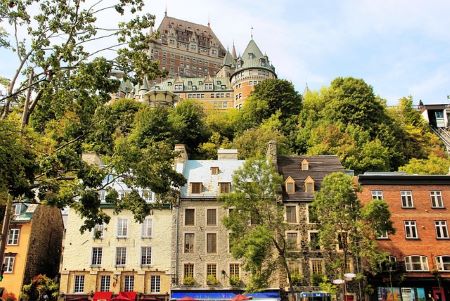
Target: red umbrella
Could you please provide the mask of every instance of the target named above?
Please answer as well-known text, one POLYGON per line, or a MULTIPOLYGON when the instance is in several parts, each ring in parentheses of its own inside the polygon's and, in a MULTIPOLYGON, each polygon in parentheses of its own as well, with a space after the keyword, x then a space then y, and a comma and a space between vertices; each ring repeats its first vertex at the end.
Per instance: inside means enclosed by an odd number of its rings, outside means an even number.
POLYGON ((197 300, 189 296, 185 296, 179 299, 177 300, 180 301, 197 301, 197 300))
POLYGON ((253 298, 240 294, 236 295, 230 300, 233 301, 246 301, 251 299, 253 298))

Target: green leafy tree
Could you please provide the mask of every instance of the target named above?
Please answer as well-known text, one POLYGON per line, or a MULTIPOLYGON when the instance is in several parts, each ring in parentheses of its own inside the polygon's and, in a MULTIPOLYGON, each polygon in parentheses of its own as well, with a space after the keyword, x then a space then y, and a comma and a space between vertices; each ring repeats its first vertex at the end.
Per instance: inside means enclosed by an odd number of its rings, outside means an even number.
POLYGON ((418 159, 414 158, 409 161, 406 165, 400 167, 398 171, 403 171, 412 174, 447 175, 450 169, 450 161, 446 158, 439 157, 434 155, 430 155, 427 159, 418 159))
POLYGON ((236 171, 233 177, 233 185, 234 189, 232 193, 221 196, 220 200, 224 201, 224 206, 233 209, 229 216, 224 219, 224 224, 231 233, 232 246, 231 251, 235 258, 243 259, 245 269, 250 272, 251 278, 247 286, 248 290, 257 290, 268 286, 270 277, 279 264, 283 268, 288 276, 290 287, 293 292, 291 275, 287 262, 289 256, 287 243, 285 237, 285 232, 287 225, 284 220, 284 213, 283 206, 279 204, 279 195, 282 178, 276 171, 269 162, 263 159, 249 159, 244 164, 242 168, 236 171))
POLYGON ((382 261, 385 256, 377 247, 375 238, 385 232, 394 233, 388 207, 385 202, 375 200, 363 207, 357 198, 355 185, 351 176, 337 172, 326 176, 322 183, 320 191, 316 193, 312 204, 318 221, 320 243, 324 250, 328 275, 334 278, 344 278, 343 274, 349 272, 348 267, 351 260, 360 262, 358 273, 371 272, 376 271, 378 263, 382 261))

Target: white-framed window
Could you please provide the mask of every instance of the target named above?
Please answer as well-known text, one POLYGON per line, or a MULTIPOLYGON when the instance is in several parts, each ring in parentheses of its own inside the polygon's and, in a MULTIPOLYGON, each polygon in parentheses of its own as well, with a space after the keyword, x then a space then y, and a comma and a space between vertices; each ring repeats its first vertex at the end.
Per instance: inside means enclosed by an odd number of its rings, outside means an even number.
POLYGON ((419 238, 417 230, 416 221, 404 221, 405 233, 405 237, 408 239, 415 239, 419 238))
POLYGON ((152 236, 152 227, 153 223, 152 218, 146 217, 142 224, 142 238, 151 238, 152 236))
POLYGON ((9 230, 8 239, 7 244, 10 245, 18 245, 19 242, 20 230, 19 228, 13 228, 9 230))
POLYGON ((110 285, 111 279, 110 275, 101 275, 100 280, 100 291, 102 292, 106 292, 110 291, 110 285))
POLYGON ((217 208, 207 208, 206 211, 206 225, 209 226, 216 226, 217 224, 217 208))
POLYGON ((378 233, 377 238, 378 239, 389 239, 388 232, 386 231, 382 231, 378 233))
POLYGON ((450 255, 445 255, 441 256, 436 256, 436 264, 439 271, 446 271, 446 272, 450 271, 450 255))
POLYGON ((448 229, 447 227, 447 223, 448 222, 440 220, 442 221, 435 221, 436 234, 436 238, 441 239, 448 239, 449 237, 448 229))
POLYGON ((151 275, 150 280, 150 292, 153 293, 160 293, 161 289, 161 282, 160 275, 151 275))
POLYGON ((413 208, 414 206, 413 202, 412 191, 402 191, 400 192, 401 196, 401 200, 402 206, 404 208, 413 208))
POLYGON ((128 219, 118 218, 117 231, 117 237, 120 238, 126 238, 128 233, 128 219))
POLYGON ((97 266, 101 265, 102 261, 102 247, 93 247, 92 250, 92 254, 91 265, 95 265, 97 266))
POLYGON ((22 204, 18 203, 19 204, 15 204, 11 205, 13 206, 13 215, 17 216, 21 214, 22 210, 22 204))
POLYGON ((84 284, 85 276, 83 275, 75 275, 74 278, 74 293, 80 293, 84 292, 84 284))
POLYGON ((116 247, 116 265, 118 266, 122 266, 126 264, 126 258, 127 252, 126 247, 116 247))
POLYGON ((151 265, 151 256, 152 254, 151 247, 147 246, 143 247, 141 247, 141 265, 151 265))
POLYGON ((15 256, 5 256, 4 259, 4 273, 13 273, 14 269, 15 256))
POLYGON ((383 200, 383 191, 379 190, 373 190, 371 191, 372 199, 380 200, 383 200))
POLYGON ((148 189, 143 189, 142 192, 142 198, 147 202, 152 202, 154 199, 154 195, 152 191, 148 189))
POLYGON ((413 255, 411 256, 407 256, 405 257, 405 261, 406 271, 427 271, 429 270, 427 256, 413 255))
POLYGON ((229 266, 229 277, 240 277, 240 264, 238 263, 230 263, 229 266))
POLYGON ((323 259, 310 259, 310 271, 312 275, 319 275, 323 274, 324 267, 323 263, 323 259))
POLYGON ((289 223, 297 223, 297 206, 293 205, 287 205, 285 206, 286 216, 286 222, 289 223))
POLYGON ((129 292, 134 290, 134 275, 125 275, 124 280, 124 290, 125 292, 129 292))
POLYGON ((104 237, 104 225, 102 224, 98 224, 94 226, 93 233, 94 239, 103 239, 104 237))
POLYGON ((184 236, 184 253, 193 253, 194 251, 195 234, 193 233, 185 233, 184 236))
POLYGON ((432 206, 432 208, 444 208, 444 205, 442 196, 442 192, 440 191, 430 191, 430 195, 432 206))

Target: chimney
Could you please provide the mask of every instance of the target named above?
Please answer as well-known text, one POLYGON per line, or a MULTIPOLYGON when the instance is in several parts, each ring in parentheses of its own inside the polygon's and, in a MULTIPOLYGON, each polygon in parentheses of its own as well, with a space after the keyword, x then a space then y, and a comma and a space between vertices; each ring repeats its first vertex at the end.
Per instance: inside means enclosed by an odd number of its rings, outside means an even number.
POLYGON ((188 160, 188 156, 185 145, 183 144, 177 144, 176 143, 174 151, 178 153, 176 158, 175 159, 175 163, 182 163, 188 160))
POLYGON ((218 156, 218 160, 228 160, 232 159, 237 160, 238 158, 238 150, 236 149, 222 149, 222 148, 217 151, 218 156))
POLYGON ((267 158, 268 162, 272 163, 275 168, 277 168, 277 143, 275 140, 271 140, 270 142, 269 140, 266 156, 266 160, 267 158))

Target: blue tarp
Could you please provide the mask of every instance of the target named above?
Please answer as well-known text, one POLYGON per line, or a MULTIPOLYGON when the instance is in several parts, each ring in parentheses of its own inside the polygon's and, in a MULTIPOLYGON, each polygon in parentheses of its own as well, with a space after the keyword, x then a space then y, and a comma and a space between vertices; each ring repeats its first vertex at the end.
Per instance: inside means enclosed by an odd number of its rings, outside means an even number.
MULTIPOLYGON (((173 290, 171 293, 171 299, 174 300, 180 299, 184 297, 191 297, 198 300, 231 300, 235 295, 244 293, 240 290, 226 290, 222 291, 218 290, 173 290)), ((267 299, 280 299, 280 294, 279 290, 269 290, 271 291, 255 292, 257 293, 244 294, 251 297, 254 299, 264 298, 267 299)))

